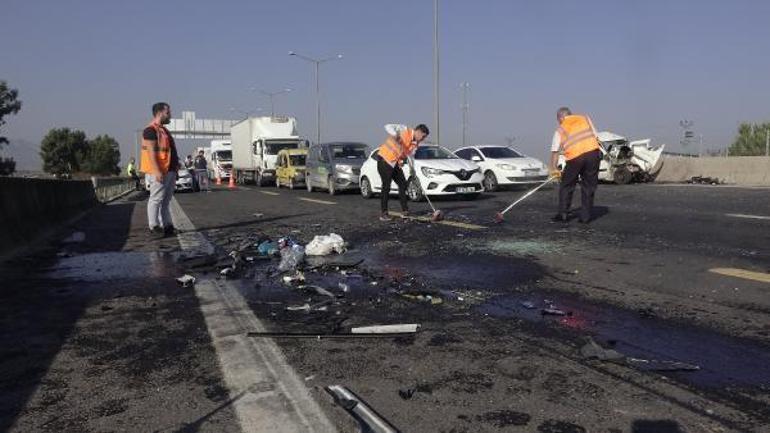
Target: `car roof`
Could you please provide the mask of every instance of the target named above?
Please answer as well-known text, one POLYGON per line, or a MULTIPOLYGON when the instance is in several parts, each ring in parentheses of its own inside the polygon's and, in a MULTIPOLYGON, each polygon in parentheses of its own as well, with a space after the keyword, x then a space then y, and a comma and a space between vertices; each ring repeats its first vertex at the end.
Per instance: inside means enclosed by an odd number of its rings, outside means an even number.
POLYGON ((352 145, 369 146, 365 143, 361 142, 327 142, 325 143, 320 143, 319 146, 327 147, 335 145, 352 145))

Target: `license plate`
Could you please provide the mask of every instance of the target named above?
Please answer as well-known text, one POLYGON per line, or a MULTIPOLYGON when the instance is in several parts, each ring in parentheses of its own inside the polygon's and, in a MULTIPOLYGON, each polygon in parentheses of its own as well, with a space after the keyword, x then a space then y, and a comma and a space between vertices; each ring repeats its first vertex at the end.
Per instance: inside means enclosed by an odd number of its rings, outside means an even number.
POLYGON ((539 172, 539 169, 524 169, 523 171, 524 173, 529 175, 536 174, 539 172))
POLYGON ((468 193, 475 192, 475 188, 473 187, 457 187, 456 191, 459 193, 468 193))

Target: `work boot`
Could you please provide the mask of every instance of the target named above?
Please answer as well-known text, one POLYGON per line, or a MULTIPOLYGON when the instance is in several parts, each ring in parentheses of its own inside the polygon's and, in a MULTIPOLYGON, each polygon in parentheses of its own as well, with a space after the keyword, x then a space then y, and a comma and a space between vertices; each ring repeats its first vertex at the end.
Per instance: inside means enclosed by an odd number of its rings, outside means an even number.
POLYGON ((161 227, 157 226, 153 226, 155 227, 150 227, 148 230, 149 237, 152 239, 159 239, 163 237, 164 237, 164 231, 161 227))
POLYGON ((390 216, 388 212, 383 212, 379 218, 379 220, 383 222, 387 222, 392 221, 392 217, 390 216))
POLYGON ((164 237, 171 237, 175 236, 178 232, 178 230, 172 225, 163 228, 163 231, 164 237))
POLYGON ((557 213, 553 218, 552 216, 551 221, 557 223, 567 223, 568 221, 568 217, 566 213, 557 213))

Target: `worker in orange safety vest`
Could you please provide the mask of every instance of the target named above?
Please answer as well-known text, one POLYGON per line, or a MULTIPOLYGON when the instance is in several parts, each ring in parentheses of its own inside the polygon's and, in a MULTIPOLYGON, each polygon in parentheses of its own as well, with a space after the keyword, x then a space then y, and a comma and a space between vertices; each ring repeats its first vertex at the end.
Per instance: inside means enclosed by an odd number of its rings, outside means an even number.
POLYGON ((597 188, 599 169, 602 153, 595 129, 590 118, 586 115, 572 114, 570 108, 562 107, 557 110, 557 121, 559 125, 553 136, 551 151, 551 176, 560 177, 559 198, 558 211, 552 220, 556 222, 567 222, 573 195, 576 186, 579 180, 581 187, 581 201, 582 205, 579 216, 579 220, 582 224, 591 222, 595 192, 597 188), (559 155, 563 155, 566 161, 563 171, 558 171, 557 164, 559 155))
POLYGON ((152 106, 153 119, 142 133, 141 170, 145 172, 146 182, 149 187, 150 194, 147 205, 149 230, 152 235, 172 236, 176 231, 172 221, 170 210, 170 202, 173 196, 179 164, 177 150, 173 138, 168 130, 164 125, 170 123, 171 111, 169 104, 160 101, 152 106))
POLYGON ((381 221, 387 221, 391 220, 388 210, 388 204, 391 184, 394 180, 398 187, 399 199, 404 217, 408 216, 408 204, 406 191, 407 187, 407 182, 402 169, 404 161, 413 154, 419 145, 429 134, 429 129, 425 124, 419 124, 413 129, 397 124, 389 124, 384 127, 389 136, 378 149, 377 167, 381 180, 381 221))

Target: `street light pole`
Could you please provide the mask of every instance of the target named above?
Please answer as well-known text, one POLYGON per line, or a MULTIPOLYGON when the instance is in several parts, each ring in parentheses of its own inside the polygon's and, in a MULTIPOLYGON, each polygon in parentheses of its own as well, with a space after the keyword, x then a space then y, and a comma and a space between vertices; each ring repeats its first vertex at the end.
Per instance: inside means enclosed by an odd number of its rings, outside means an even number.
POLYGON ((440 139, 440 110, 439 106, 440 102, 439 91, 439 15, 439 0, 434 0, 434 39, 433 54, 434 96, 434 120, 436 132, 436 144, 441 144, 440 139))
POLYGON ((317 132, 316 143, 320 143, 321 139, 321 115, 320 92, 320 86, 319 69, 321 64, 329 61, 342 59, 344 55, 338 54, 335 56, 322 59, 317 59, 299 54, 291 50, 288 54, 299 58, 309 62, 314 63, 315 69, 316 93, 316 110, 317 132))
POLYGON ((468 116, 469 107, 468 100, 468 90, 470 87, 470 83, 466 82, 462 82, 460 86, 462 90, 462 120, 462 145, 464 148, 467 144, 467 138, 468 116))
MULTIPOLYGON (((275 96, 291 92, 293 90, 289 88, 285 88, 281 90, 274 92, 270 92, 263 90, 259 90, 263 95, 268 96, 270 100, 271 110, 271 117, 275 117, 274 102, 274 98, 275 96)), ((252 91, 257 90, 256 88, 252 88, 252 91)))

